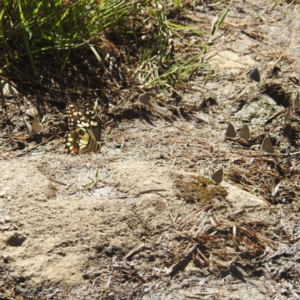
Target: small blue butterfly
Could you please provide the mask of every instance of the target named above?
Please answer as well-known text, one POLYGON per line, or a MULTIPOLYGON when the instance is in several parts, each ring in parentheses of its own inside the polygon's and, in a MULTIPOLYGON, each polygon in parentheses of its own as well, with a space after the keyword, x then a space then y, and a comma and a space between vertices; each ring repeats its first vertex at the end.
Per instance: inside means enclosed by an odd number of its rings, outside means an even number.
POLYGON ((236 130, 233 124, 229 122, 228 121, 228 126, 226 131, 225 136, 233 138, 235 138, 237 134, 236 130))
POLYGON ((271 141, 269 137, 267 136, 266 136, 263 141, 261 147, 261 149, 265 152, 270 153, 274 153, 275 151, 271 141))
POLYGON ((276 184, 275 181, 275 179, 272 179, 270 186, 270 191, 273 197, 276 197, 280 186, 280 181, 277 186, 276 184))
POLYGON ((255 67, 251 70, 250 74, 250 78, 255 81, 258 82, 260 82, 260 75, 259 71, 257 67, 255 67))
POLYGON ((145 105, 149 105, 149 102, 151 98, 152 94, 150 92, 146 92, 146 93, 140 95, 138 99, 140 103, 141 103, 145 105))
POLYGON ((294 109, 297 110, 298 110, 298 109, 300 105, 300 103, 299 90, 296 95, 296 97, 294 103, 294 109))
POLYGON ((247 141, 251 138, 251 135, 249 126, 246 124, 244 124, 241 129, 239 133, 239 136, 243 139, 247 141))
POLYGON ((220 184, 222 182, 223 178, 223 169, 222 167, 220 168, 215 172, 211 175, 211 179, 214 181, 216 182, 214 183, 220 184))

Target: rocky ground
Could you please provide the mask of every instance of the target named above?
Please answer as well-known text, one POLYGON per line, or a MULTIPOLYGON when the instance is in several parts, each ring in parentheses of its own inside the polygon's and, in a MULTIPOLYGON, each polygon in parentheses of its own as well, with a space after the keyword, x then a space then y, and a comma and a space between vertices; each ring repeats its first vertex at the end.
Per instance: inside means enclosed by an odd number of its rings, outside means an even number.
MULTIPOLYGON (((192 6, 186 17, 197 28, 207 30, 207 38, 214 44, 205 56, 210 76, 197 76, 191 80, 191 89, 182 94, 182 100, 175 107, 171 99, 166 99, 163 109, 173 118, 142 118, 114 120, 105 126, 105 144, 101 154, 74 156, 65 154, 62 136, 49 140, 42 134, 31 139, 24 149, 14 149, 14 144, 7 141, 11 130, 15 144, 26 134, 26 127, 21 134, 13 127, 4 129, 0 138, 1 155, 0 168, 0 299, 248 299, 296 299, 300 298, 299 281, 299 200, 300 186, 299 147, 299 113, 293 106, 299 87, 299 43, 300 39, 299 4, 283 1, 273 10, 274 1, 234 1, 222 26, 213 37, 209 36, 210 27, 217 12, 211 7, 200 4, 192 6), (224 139, 228 122, 234 124, 238 132, 244 123, 252 129, 249 142, 238 137, 224 139), (224 167, 224 180, 219 186, 208 178, 220 167, 224 167), (266 136, 270 137, 275 150, 272 155, 261 150, 262 141, 266 136), (254 82, 249 77, 249 72, 255 65, 260 70, 261 82, 254 82), (276 195, 269 190, 272 180, 280 185, 276 195), (290 106, 290 117, 285 117, 290 106)), ((21 115, 13 115, 13 123, 22 122, 21 115)), ((44 124, 45 131, 54 124, 44 124)), ((198 38, 192 35, 191 43, 198 38)), ((14 104, 7 108, 13 110, 14 104)))

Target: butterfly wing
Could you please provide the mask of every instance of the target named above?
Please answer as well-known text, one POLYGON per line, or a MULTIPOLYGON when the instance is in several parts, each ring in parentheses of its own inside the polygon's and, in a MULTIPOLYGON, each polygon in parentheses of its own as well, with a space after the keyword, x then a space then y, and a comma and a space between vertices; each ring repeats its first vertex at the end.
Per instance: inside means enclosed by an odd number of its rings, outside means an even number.
POLYGON ((260 73, 257 67, 255 67, 251 70, 250 74, 250 78, 255 81, 258 82, 260 82, 261 78, 260 77, 260 73))
POLYGON ((42 131, 43 127, 39 122, 38 118, 35 117, 32 122, 31 126, 32 130, 31 128, 31 134, 38 134, 42 131))
POLYGON ((151 94, 150 92, 146 92, 146 93, 140 95, 138 99, 140 103, 144 104, 145 105, 149 105, 149 102, 151 98, 151 94))
POLYGON ((68 151, 74 154, 78 153, 85 154, 93 152, 98 152, 101 148, 101 123, 93 107, 89 103, 85 103, 82 110, 72 104, 67 106, 68 123, 70 131, 67 132, 65 138, 65 144, 68 151))
POLYGON ((261 147, 261 149, 265 152, 270 153, 274 153, 275 151, 271 141, 269 137, 267 136, 266 136, 263 141, 261 147))
POLYGON ((97 103, 96 101, 94 106, 93 106, 89 103, 85 103, 83 107, 83 111, 85 118, 89 120, 89 128, 90 128, 92 132, 89 132, 94 139, 99 142, 101 141, 101 120, 96 111, 96 107, 97 103))
POLYGON ((251 135, 249 126, 246 124, 244 124, 241 129, 239 133, 239 136, 243 139, 247 141, 251 138, 251 135))
POLYGON ((38 112, 36 108, 34 107, 30 108, 25 111, 26 114, 32 117, 36 117, 38 116, 38 112))
POLYGON ((228 122, 228 126, 225 134, 227 137, 235 138, 237 135, 237 133, 233 124, 232 123, 228 122))
POLYGON ((94 152, 96 153, 100 151, 101 147, 101 143, 94 139, 91 134, 92 129, 83 130, 85 129, 77 129, 77 135, 78 139, 79 151, 81 154, 85 154, 89 153, 94 152))
POLYGON ((218 184, 222 182, 223 178, 223 169, 222 167, 219 169, 211 175, 211 179, 215 181, 215 183, 217 183, 218 184))

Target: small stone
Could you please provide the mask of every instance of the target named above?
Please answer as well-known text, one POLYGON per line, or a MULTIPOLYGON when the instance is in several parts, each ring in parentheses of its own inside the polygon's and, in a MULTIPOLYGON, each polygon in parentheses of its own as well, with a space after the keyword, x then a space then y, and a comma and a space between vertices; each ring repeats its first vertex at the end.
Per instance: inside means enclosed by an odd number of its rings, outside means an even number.
POLYGON ((5 219, 2 217, 0 217, 0 224, 4 224, 5 223, 5 219))
POLYGON ((8 216, 4 216, 4 219, 6 223, 7 223, 11 222, 11 218, 8 216))
MULTIPOLYGON (((10 230, 10 226, 8 225, 6 225, 2 227, 2 232, 10 231, 9 228, 10 230)), ((5 220, 4 221, 5 223, 5 220)))

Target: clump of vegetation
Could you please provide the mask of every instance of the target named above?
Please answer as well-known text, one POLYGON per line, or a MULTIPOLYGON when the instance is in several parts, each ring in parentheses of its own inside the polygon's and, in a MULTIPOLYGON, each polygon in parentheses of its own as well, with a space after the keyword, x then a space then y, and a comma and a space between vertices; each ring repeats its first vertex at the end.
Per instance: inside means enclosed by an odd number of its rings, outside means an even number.
POLYGON ((184 4, 179 1, 169 1, 163 2, 146 0, 138 1, 113 0, 109 1, 101 0, 97 1, 87 0, 73 2, 68 0, 32 1, 27 0, 17 1, 3 0, 0 5, 0 61, 2 65, 2 76, 19 83, 18 89, 34 92, 33 87, 40 86, 50 99, 52 94, 56 99, 65 98, 65 94, 75 94, 84 96, 87 91, 94 96, 113 98, 117 96, 120 89, 139 84, 151 86, 158 85, 163 89, 183 83, 182 79, 202 65, 201 58, 202 52, 206 47, 202 45, 193 45, 197 50, 197 54, 190 54, 183 57, 174 59, 174 37, 182 38, 181 33, 192 30, 190 27, 181 25, 175 19, 182 12, 184 4), (168 19, 172 15, 173 20, 168 19))
POLYGON ((209 203, 215 198, 219 198, 219 197, 223 198, 227 196, 227 191, 222 187, 218 185, 210 179, 205 177, 194 175, 176 175, 174 179, 174 184, 178 191, 177 196, 185 201, 189 203, 201 203, 205 202, 209 203))

